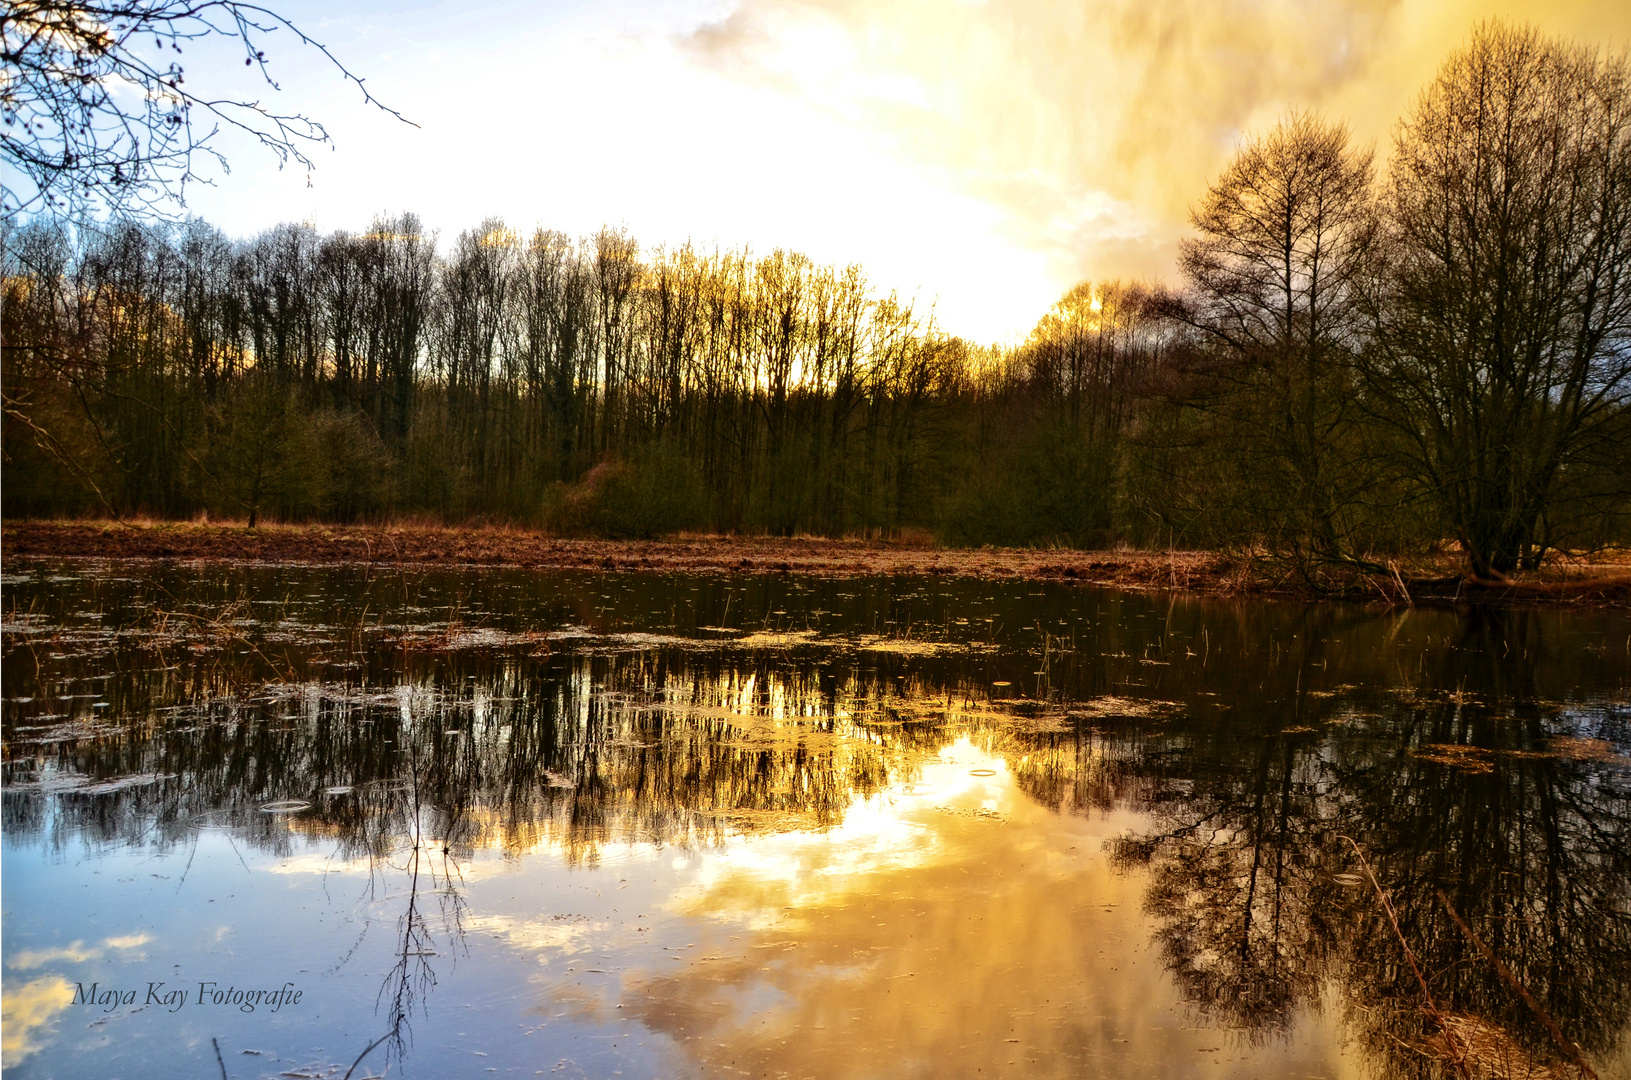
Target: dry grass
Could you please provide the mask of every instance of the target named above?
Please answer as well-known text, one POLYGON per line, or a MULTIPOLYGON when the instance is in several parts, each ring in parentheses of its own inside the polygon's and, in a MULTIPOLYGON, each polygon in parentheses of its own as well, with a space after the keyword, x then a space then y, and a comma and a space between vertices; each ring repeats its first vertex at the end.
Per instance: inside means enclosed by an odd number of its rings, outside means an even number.
POLYGON ((1579 1080, 1581 1074, 1574 1068, 1537 1061, 1516 1037, 1498 1026, 1478 1017, 1463 1013, 1448 1013, 1443 1016, 1443 1028, 1424 1042, 1421 1048, 1426 1055, 1449 1065, 1460 1063, 1465 1066, 1465 1074, 1480 1080, 1579 1080))
POLYGON ((1615 552, 1586 561, 1563 562, 1498 585, 1470 582, 1458 576, 1453 556, 1427 557, 1382 576, 1344 570, 1308 578, 1261 554, 1178 551, 935 548, 921 532, 900 540, 752 537, 680 534, 661 541, 615 541, 557 538, 514 526, 451 527, 415 521, 378 525, 264 525, 251 531, 242 522, 129 520, 122 522, 6 522, 2 533, 7 555, 242 561, 248 562, 508 566, 548 569, 644 570, 663 572, 791 573, 828 577, 899 574, 1070 582, 1128 589, 1270 594, 1370 600, 1379 603, 1547 601, 1631 607, 1631 552, 1615 552))

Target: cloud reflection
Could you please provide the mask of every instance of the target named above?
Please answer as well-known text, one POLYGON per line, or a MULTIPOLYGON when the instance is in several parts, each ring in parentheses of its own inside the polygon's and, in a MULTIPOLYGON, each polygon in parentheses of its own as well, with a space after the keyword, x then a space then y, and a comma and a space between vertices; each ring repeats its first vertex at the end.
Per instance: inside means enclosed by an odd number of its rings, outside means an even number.
POLYGON ((7 1068, 14 1068, 43 1047, 58 1015, 72 1003, 74 990, 71 984, 60 976, 47 976, 13 987, 3 988, 3 1004, 0 1008, 0 1062, 7 1068))
POLYGON ((1073 1076, 1112 1069, 1121 1076, 1228 1075, 1272 1062, 1271 1071, 1312 1072, 1333 1057, 1334 1036, 1315 1016, 1296 1045, 1251 1049, 1230 1036, 1186 1025, 1184 1004, 1144 941, 1140 910, 1141 881, 1109 871, 1102 842, 1131 817, 1061 817, 1022 795, 1002 760, 962 740, 923 768, 921 779, 866 801, 830 832, 746 838, 710 863, 674 901, 675 913, 705 922, 747 925, 752 932, 686 960, 682 968, 625 974, 621 1000, 647 1028, 667 1036, 707 1071, 729 1068, 755 1075, 840 1077, 982 1075, 1019 1068, 1027 1076, 1073 1076))
POLYGON ((77 940, 67 946, 35 950, 22 950, 8 956, 5 962, 6 966, 19 971, 33 970, 54 962, 82 963, 102 958, 106 949, 126 951, 139 949, 153 940, 151 935, 138 933, 104 939, 101 947, 86 947, 83 942, 77 940))

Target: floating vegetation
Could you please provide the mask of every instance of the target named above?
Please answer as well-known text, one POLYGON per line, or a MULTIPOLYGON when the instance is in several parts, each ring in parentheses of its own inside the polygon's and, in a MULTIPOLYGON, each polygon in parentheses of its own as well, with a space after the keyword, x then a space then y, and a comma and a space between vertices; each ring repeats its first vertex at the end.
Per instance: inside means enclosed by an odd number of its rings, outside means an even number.
POLYGON ((1080 717, 1054 707, 997 714, 999 721, 998 728, 1017 735, 1032 735, 1065 734, 1073 732, 1080 723, 1080 717))
POLYGON ((1150 717, 1181 710, 1182 706, 1177 702, 1152 699, 1141 699, 1108 695, 1081 702, 1072 702, 1064 714, 1073 718, 1138 717, 1150 717))
POLYGON ((725 643, 738 648, 755 649, 782 649, 815 643, 818 638, 818 632, 814 630, 790 631, 773 631, 765 630, 747 634, 725 643))
POLYGON ((969 808, 944 805, 937 805, 933 809, 938 812, 949 815, 991 821, 1000 821, 1005 820, 1001 813, 991 808, 983 807, 969 808))
POLYGON ((1597 738, 1587 738, 1559 735, 1547 739, 1549 753, 1565 760, 1599 762, 1623 766, 1631 766, 1631 757, 1618 753, 1612 743, 1605 739, 1597 738))
POLYGON ((857 648, 866 652, 889 653, 904 656, 934 656, 950 648, 966 650, 968 646, 949 646, 945 644, 915 639, 882 637, 874 635, 866 635, 859 639, 857 648))
POLYGON ((676 647, 693 648, 698 645, 696 639, 681 637, 675 635, 639 632, 606 635, 602 640, 608 645, 621 649, 651 650, 676 647))
POLYGON ((89 795, 106 795, 131 789, 145 787, 176 778, 174 774, 143 773, 102 780, 80 774, 65 772, 53 768, 32 779, 8 780, 4 789, 7 794, 58 795, 62 794, 89 795))
POLYGON ((1459 744, 1433 743, 1412 749, 1410 753, 1419 759, 1470 773, 1489 773, 1495 768, 1493 752, 1482 748, 1459 744))
POLYGON ((242 704, 300 703, 304 705, 384 707, 429 707, 442 696, 441 691, 430 687, 401 685, 381 688, 372 688, 334 681, 270 682, 236 699, 242 704))
MULTIPOLYGON (((119 736, 125 732, 123 725, 113 722, 111 717, 101 717, 94 719, 88 717, 41 725, 19 725, 9 731, 7 741, 20 744, 47 745, 85 741, 119 736)), ((34 719, 54 719, 53 714, 41 714, 34 719)))

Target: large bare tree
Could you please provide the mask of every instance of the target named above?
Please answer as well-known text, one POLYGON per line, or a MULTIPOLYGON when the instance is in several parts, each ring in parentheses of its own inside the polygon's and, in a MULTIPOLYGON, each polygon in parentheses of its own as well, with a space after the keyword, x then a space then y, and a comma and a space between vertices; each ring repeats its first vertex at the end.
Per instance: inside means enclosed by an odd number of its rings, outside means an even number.
POLYGON ((1358 284, 1373 234, 1371 153, 1351 147, 1347 128, 1306 113, 1293 113, 1266 134, 1246 140, 1191 216, 1197 235, 1181 243, 1180 266, 1190 286, 1180 311, 1207 339, 1193 399, 1227 418, 1217 429, 1228 434, 1228 458, 1242 475, 1232 494, 1271 541, 1316 559, 1347 558, 1343 508, 1354 503, 1355 468, 1344 452, 1356 417, 1350 403, 1351 360, 1359 338, 1358 284))
POLYGON ((1367 397, 1400 439, 1403 468, 1432 496, 1474 575, 1497 579, 1520 565, 1532 565, 1556 538, 1561 497, 1594 454, 1623 436, 1623 415, 1631 400, 1631 70, 1626 59, 1544 37, 1532 29, 1485 23, 1465 48, 1451 55, 1400 126, 1385 199, 1386 259, 1374 299, 1374 345, 1366 357, 1367 397))

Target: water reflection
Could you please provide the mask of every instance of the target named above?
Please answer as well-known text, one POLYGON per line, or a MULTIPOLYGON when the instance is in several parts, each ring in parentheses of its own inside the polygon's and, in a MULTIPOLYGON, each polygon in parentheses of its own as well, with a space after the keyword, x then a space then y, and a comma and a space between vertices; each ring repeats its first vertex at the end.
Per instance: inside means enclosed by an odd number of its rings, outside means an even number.
POLYGON ((1419 1052, 1430 1036, 1422 995, 1369 885, 1358 879, 1347 836, 1368 853, 1398 912, 1400 932, 1431 979, 1436 1007, 1514 1035, 1544 1061, 1562 1054, 1537 1017, 1473 950, 1435 894, 1440 889, 1578 1045, 1606 1054, 1622 1039, 1627 1017, 1627 892, 1631 882, 1627 759, 1611 749, 1628 745, 1625 706, 1563 706, 1534 698, 1538 664, 1530 655, 1511 656, 1503 620, 1487 615, 1469 618, 1437 683, 1454 691, 1407 686, 1357 709, 1340 695, 1292 712, 1278 736, 1227 719, 1149 741, 1139 756, 1153 828, 1116 841, 1116 862, 1152 869, 1148 904, 1162 952, 1188 998, 1213 1021, 1258 1032, 1284 1029, 1336 971, 1350 1028, 1398 1075, 1425 1074, 1442 1065, 1419 1052))
MULTIPOLYGON (((390 1061, 412 1063, 412 1024, 477 933, 519 954, 612 957, 550 976, 550 1007, 585 1025, 637 1026, 708 1066, 827 1076, 868 1073, 863 1047, 901 1065, 890 1073, 1177 1075, 1193 1071, 1317 1074, 1347 1053, 1379 1076, 1543 1074, 1570 1064, 1566 1050, 1456 926, 1438 891, 1601 1070, 1623 1069, 1631 1000, 1631 730, 1624 618, 1545 612, 1402 612, 1153 599, 993 584, 365 574, 354 571, 176 571, 162 567, 123 578, 42 571, 7 582, 3 828, 10 851, 187 854, 215 835, 292 869, 313 852, 366 883, 368 904, 397 929, 370 1022, 342 1061, 381 1037, 390 1061), (492 860, 524 868, 540 851, 601 876, 661 851, 677 852, 689 877, 661 900, 664 916, 707 931, 706 951, 654 964, 637 925, 480 907, 473 899, 492 860), (1396 935, 1355 857, 1363 850, 1399 917, 1396 935), (1404 956, 1407 943, 1428 979, 1431 1009, 1404 956)), ((62 1014, 60 975, 36 977, 7 912, 6 1060, 27 1061, 62 1014)))

